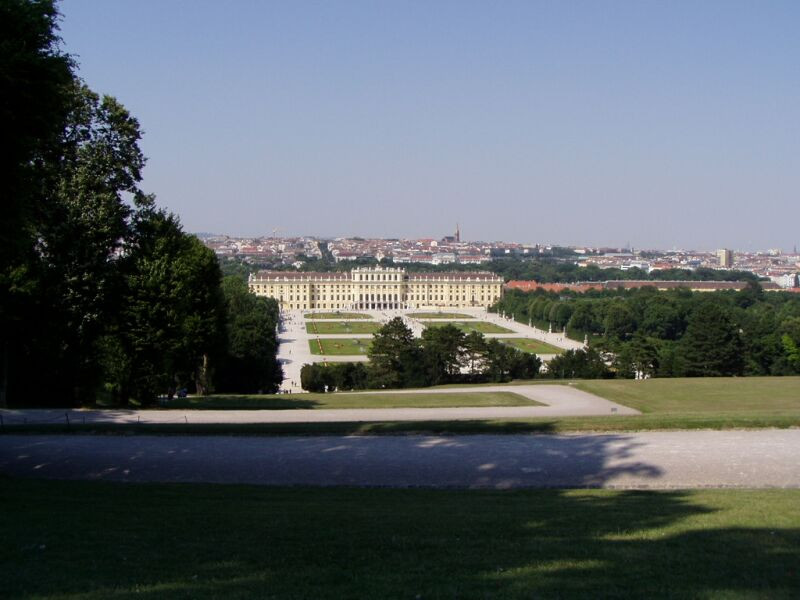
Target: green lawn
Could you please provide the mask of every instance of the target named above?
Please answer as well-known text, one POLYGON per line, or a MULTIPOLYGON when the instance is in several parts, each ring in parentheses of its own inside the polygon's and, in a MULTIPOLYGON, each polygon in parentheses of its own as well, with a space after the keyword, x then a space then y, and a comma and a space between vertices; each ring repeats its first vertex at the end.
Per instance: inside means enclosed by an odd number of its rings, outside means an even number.
POLYGON ((582 381, 576 384, 581 389, 637 409, 645 413, 664 414, 711 413, 734 413, 767 415, 774 414, 792 414, 800 416, 800 377, 743 377, 739 378, 670 378, 641 380, 606 380, 582 381))
POLYGON ((417 313, 411 313, 407 316, 417 319, 473 319, 474 317, 466 314, 439 312, 421 312, 417 313))
POLYGON ((309 340, 310 349, 312 354, 319 355, 363 355, 367 353, 368 348, 372 341, 370 338, 358 339, 329 339, 309 340))
POLYGON ((542 354, 555 354, 564 353, 563 349, 554 346, 538 340, 525 338, 498 338, 498 340, 505 344, 512 346, 527 353, 542 354))
POLYGON ((45 597, 54 599, 159 598, 421 598, 796 598, 800 582, 800 490, 757 490, 637 491, 580 490, 481 491, 404 489, 292 488, 195 484, 124 484, 0 479, 0 562, 3 566, 3 595, 10 598, 45 597))
POLYGON ((454 321, 450 321, 448 322, 429 322, 424 325, 427 327, 438 327, 446 325, 451 325, 455 326, 466 333, 473 331, 477 331, 481 333, 514 333, 512 330, 499 326, 495 324, 483 321, 466 322, 454 321))
POLYGON ((321 321, 308 323, 306 325, 307 332, 311 334, 372 334, 379 330, 381 325, 373 321, 363 322, 365 321, 354 321, 350 322, 344 321, 321 321))
POLYGON ((533 406, 541 404, 513 392, 476 392, 454 393, 430 393, 422 392, 410 394, 372 393, 350 393, 346 392, 322 394, 315 393, 284 395, 216 395, 172 400, 169 404, 168 408, 203 409, 263 409, 267 410, 305 408, 327 409, 348 408, 442 407, 475 406, 533 406))
POLYGON ((304 315, 305 320, 326 319, 369 319, 373 318, 369 314, 348 312, 321 312, 319 313, 309 313, 304 315))

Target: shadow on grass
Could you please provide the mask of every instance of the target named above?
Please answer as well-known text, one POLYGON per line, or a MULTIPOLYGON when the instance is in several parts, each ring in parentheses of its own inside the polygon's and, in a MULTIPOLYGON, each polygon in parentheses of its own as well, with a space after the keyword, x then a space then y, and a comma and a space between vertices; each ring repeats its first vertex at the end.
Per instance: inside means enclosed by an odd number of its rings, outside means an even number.
POLYGON ((162 597, 423 598, 671 598, 746 597, 797 598, 800 538, 797 491, 616 492, 576 490, 496 491, 270 488, 198 485, 148 485, 0 480, 0 524, 5 536, 0 554, 7 574, 3 589, 10 597, 44 595, 55 597, 162 597))
POLYGON ((557 421, 417 421, 349 422, 266 423, 184 423, 182 417, 176 417, 175 423, 85 423, 75 420, 67 426, 62 415, 54 423, 38 423, 32 420, 25 423, 18 421, 8 423, 0 430, 0 434, 117 434, 134 435, 138 434, 155 435, 237 435, 250 436, 297 435, 304 436, 327 435, 401 435, 424 434, 453 435, 464 434, 517 434, 528 433, 547 434, 558 433, 557 421))
POLYGON ((288 394, 263 396, 259 395, 239 395, 232 394, 228 395, 200 396, 188 398, 174 398, 163 406, 168 409, 209 409, 218 410, 222 409, 239 410, 274 410, 307 409, 317 407, 319 403, 306 397, 302 394, 288 394))

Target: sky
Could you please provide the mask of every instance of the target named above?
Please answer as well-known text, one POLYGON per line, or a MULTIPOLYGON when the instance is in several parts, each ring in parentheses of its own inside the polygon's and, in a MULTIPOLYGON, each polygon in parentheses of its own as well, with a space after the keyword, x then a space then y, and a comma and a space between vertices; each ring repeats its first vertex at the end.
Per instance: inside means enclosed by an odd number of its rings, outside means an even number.
POLYGON ((296 235, 418 238, 450 235, 459 223, 463 239, 570 245, 746 250, 800 247, 800 1, 630 1, 337 1, 65 0, 60 3, 62 48, 77 59, 80 76, 97 92, 115 96, 133 113, 145 131, 141 146, 148 159, 142 187, 179 216, 187 231, 244 235, 296 235))

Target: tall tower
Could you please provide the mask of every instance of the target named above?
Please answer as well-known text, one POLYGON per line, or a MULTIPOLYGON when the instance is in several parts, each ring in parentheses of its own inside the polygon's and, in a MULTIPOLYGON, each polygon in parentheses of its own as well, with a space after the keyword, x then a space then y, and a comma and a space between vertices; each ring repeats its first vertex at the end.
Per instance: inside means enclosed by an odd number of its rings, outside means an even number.
POLYGON ((455 235, 455 238, 456 242, 460 242, 460 227, 458 223, 457 224, 455 235))
POLYGON ((725 268, 729 268, 733 266, 733 251, 729 249, 718 249, 717 252, 717 257, 719 262, 719 266, 725 268))

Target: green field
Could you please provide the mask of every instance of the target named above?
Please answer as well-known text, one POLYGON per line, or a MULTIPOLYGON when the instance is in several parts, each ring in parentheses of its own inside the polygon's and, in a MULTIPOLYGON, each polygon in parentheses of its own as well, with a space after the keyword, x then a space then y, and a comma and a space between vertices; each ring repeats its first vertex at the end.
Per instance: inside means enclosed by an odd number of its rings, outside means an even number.
POLYGON ((514 333, 512 330, 499 326, 495 324, 483 321, 466 322, 456 321, 451 321, 447 322, 431 322, 425 323, 425 327, 440 327, 446 325, 452 325, 467 333, 474 331, 482 333, 488 333, 492 334, 497 333, 514 333))
POLYGON ((370 315, 362 313, 344 312, 323 312, 321 313, 309 313, 304 315, 305 320, 326 319, 372 319, 370 315))
POLYGON ((427 393, 423 391, 418 393, 350 393, 346 392, 322 394, 312 393, 293 395, 217 395, 179 399, 173 399, 169 404, 169 408, 200 409, 259 409, 270 410, 304 408, 328 409, 347 408, 449 407, 510 406, 533 406, 541 404, 511 391, 495 392, 476 392, 454 393, 427 393))
POLYGON ((371 343, 371 338, 357 339, 329 339, 309 340, 309 346, 312 354, 319 355, 362 355, 366 354, 371 343))
POLYGON ((647 413, 664 415, 675 414, 734 414, 771 415, 788 414, 800 416, 800 377, 744 377, 740 378, 668 378, 637 381, 631 380, 585 380, 577 383, 577 387, 584 390, 647 413))
POLYGON ((434 312, 421 312, 417 313, 411 313, 407 316, 417 319, 452 319, 450 320, 459 319, 473 319, 474 317, 464 314, 456 313, 434 312))
POLYGON ((354 321, 350 322, 344 321, 321 321, 308 323, 306 325, 307 332, 311 334, 371 334, 377 332, 381 325, 373 321, 363 322, 365 321, 354 321))
POLYGON ((554 346, 538 340, 525 338, 496 338, 501 342, 528 353, 541 354, 558 354, 564 352, 564 350, 554 346))
POLYGON ((576 490, 482 491, 402 489, 294 488, 196 484, 136 484, 0 479, 0 528, 3 532, 0 561, 3 566, 3 595, 10 598, 45 597, 53 599, 162 598, 453 598, 796 598, 800 583, 800 490, 756 490, 638 491, 576 490))

